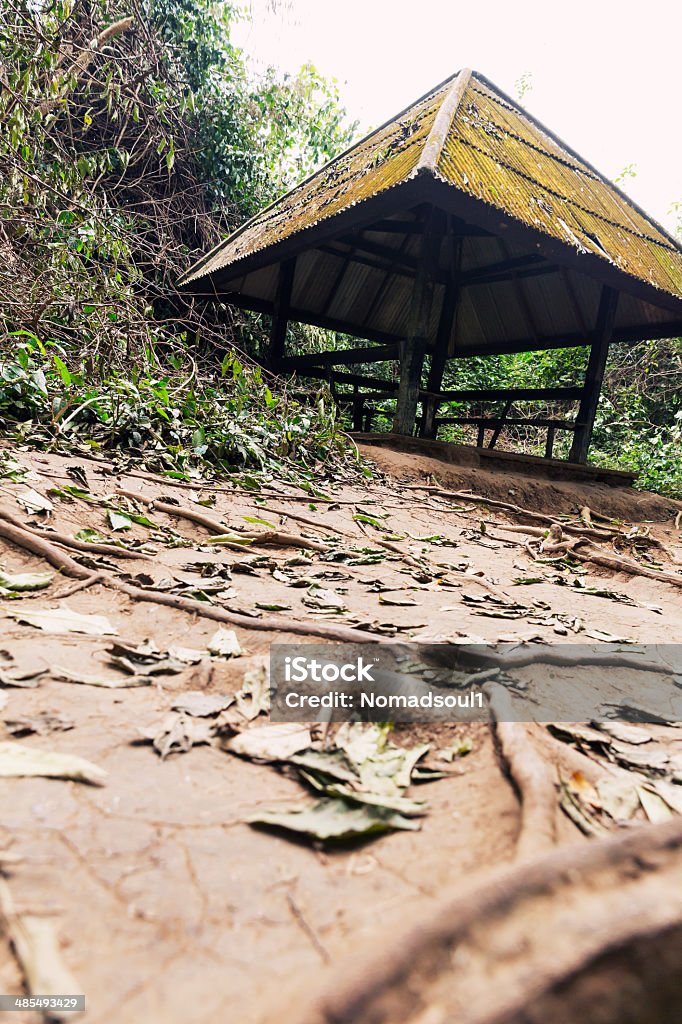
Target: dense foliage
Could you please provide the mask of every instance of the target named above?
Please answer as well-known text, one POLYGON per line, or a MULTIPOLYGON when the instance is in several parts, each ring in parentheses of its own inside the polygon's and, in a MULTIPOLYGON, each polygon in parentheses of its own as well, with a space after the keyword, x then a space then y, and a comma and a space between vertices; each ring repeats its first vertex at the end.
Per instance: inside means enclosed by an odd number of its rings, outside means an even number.
POLYGON ((266 203, 315 164, 332 155, 351 138, 334 90, 308 65, 295 77, 251 77, 240 52, 230 42, 230 27, 237 13, 230 5, 197 0, 132 0, 122 8, 112 0, 55 0, 44 5, 18 0, 0 0, 0 415, 5 424, 39 418, 46 433, 64 438, 64 429, 86 431, 97 444, 131 443, 139 449, 156 448, 153 435, 140 430, 143 419, 152 422, 178 465, 179 451, 194 448, 194 455, 251 462, 282 453, 305 423, 312 451, 326 446, 333 414, 331 402, 320 421, 282 393, 268 405, 265 384, 245 362, 228 358, 232 370, 220 377, 220 358, 235 347, 255 348, 262 332, 256 318, 234 315, 219 303, 198 308, 176 293, 174 283, 191 261, 225 235, 227 229, 266 203))

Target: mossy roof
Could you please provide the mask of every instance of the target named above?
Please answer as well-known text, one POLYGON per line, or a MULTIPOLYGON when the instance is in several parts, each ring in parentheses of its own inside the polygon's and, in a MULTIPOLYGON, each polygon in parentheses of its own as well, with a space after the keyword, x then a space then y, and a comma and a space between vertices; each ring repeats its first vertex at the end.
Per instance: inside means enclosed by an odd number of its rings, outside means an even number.
POLYGON ((270 248, 296 236, 305 249, 305 231, 425 174, 483 204, 576 252, 599 257, 621 272, 675 298, 682 299, 682 251, 675 240, 616 187, 480 74, 462 70, 308 178, 244 225, 193 266, 180 283, 185 286, 219 273, 222 280, 240 275, 242 261, 259 253, 266 264, 270 248))

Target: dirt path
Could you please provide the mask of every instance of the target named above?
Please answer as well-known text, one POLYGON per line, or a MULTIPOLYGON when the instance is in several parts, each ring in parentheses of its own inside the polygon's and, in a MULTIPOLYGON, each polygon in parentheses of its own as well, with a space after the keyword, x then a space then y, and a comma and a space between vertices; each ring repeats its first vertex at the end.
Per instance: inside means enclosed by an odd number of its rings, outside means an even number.
MULTIPOLYGON (((513 859, 520 820, 518 796, 501 766, 488 725, 396 729, 397 743, 430 742, 436 751, 466 736, 473 748, 449 777, 428 786, 429 811, 419 831, 395 833, 351 849, 331 850, 252 828, 244 822, 260 805, 301 799, 301 786, 285 773, 232 756, 216 746, 199 745, 161 760, 150 744, 134 743, 187 691, 235 694, 248 670, 259 668, 273 641, 303 642, 294 634, 236 627, 242 657, 208 658, 134 688, 110 689, 64 681, 63 672, 112 678, 107 652, 113 638, 134 647, 150 639, 162 653, 174 645, 204 651, 219 623, 185 611, 138 601, 99 583, 59 598, 75 581, 56 577, 47 589, 0 601, 0 668, 10 675, 42 669, 34 687, 0 686, 6 742, 83 757, 108 772, 104 786, 47 778, 10 778, 0 781, 0 859, 8 851, 5 924, 15 915, 37 915, 53 922, 63 959, 88 998, 85 1024, 184 1024, 226 1015, 245 1024, 277 1019, 277 1007, 291 1005, 334 973, 348 952, 378 943, 440 907, 446 897, 513 859), (16 620, 22 611, 66 606, 77 613, 105 616, 118 636, 53 635, 16 620)), ((333 502, 313 501, 286 485, 274 484, 258 503, 250 493, 185 487, 138 475, 112 476, 94 462, 21 452, 17 457, 26 473, 0 479, 0 505, 34 530, 42 522, 71 538, 85 529, 138 544, 145 558, 105 561, 138 578, 133 584, 192 595, 210 580, 216 606, 242 614, 305 620, 433 641, 519 639, 578 640, 589 631, 645 642, 669 642, 682 628, 682 589, 658 580, 611 572, 592 565, 578 578, 537 564, 524 544, 534 536, 503 531, 523 519, 512 513, 405 487, 436 474, 443 489, 472 487, 476 493, 552 515, 590 505, 596 529, 605 526, 598 514, 644 523, 659 546, 619 546, 619 553, 678 574, 682 552, 673 503, 631 492, 563 486, 513 479, 479 473, 474 481, 427 458, 368 451, 390 475, 365 486, 333 488, 333 502), (223 532, 279 530, 313 544, 217 547, 207 542, 211 532, 185 518, 117 498, 119 512, 147 516, 154 525, 115 531, 103 497, 121 489, 172 502, 223 523, 223 532), (31 489, 52 502, 52 512, 29 516, 17 498, 31 489), (311 608, 310 595, 331 590, 345 611, 311 608), (517 605, 514 618, 499 618, 500 600, 517 605), (630 602, 588 593, 590 588, 610 591, 630 602), (523 586, 512 581, 540 575, 547 581, 523 586), (69 496, 47 493, 54 488, 81 488, 69 496), (325 557, 333 536, 337 557, 325 557)), ((0 539, 0 566, 6 573, 45 572, 45 560, 0 539)), ((0 948, 0 992, 21 992, 22 974, 6 939, 0 948)), ((557 809, 557 840, 587 842, 569 819, 557 809)), ((36 1016, 12 1014, 13 1024, 34 1024, 36 1016)))

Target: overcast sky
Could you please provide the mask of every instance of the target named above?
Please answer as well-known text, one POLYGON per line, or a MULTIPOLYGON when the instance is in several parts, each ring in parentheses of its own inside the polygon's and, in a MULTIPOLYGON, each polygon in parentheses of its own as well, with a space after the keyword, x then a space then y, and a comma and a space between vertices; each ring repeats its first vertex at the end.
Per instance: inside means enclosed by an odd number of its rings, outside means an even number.
POLYGON ((673 201, 682 201, 682 6, 681 0, 577 0, 553 2, 533 0, 391 0, 284 0, 288 10, 272 14, 270 0, 250 0, 252 19, 237 26, 233 38, 256 62, 295 72, 304 62, 312 62, 324 75, 338 79, 343 103, 364 130, 384 121, 464 65, 480 71, 513 97, 517 95, 516 83, 525 72, 531 75, 532 88, 522 100, 527 109, 606 175, 614 179, 626 165, 634 164, 637 174, 619 184, 648 212, 671 230, 677 221, 669 211, 673 201))

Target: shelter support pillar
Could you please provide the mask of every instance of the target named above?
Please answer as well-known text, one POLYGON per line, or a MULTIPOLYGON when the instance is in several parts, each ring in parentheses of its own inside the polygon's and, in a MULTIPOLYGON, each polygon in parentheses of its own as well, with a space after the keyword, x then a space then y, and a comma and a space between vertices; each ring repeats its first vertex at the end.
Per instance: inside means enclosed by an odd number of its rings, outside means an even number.
POLYGON ((424 227, 418 271, 412 295, 407 336, 400 344, 400 378, 393 427, 393 432, 412 436, 414 430, 429 323, 435 287, 435 277, 445 221, 445 213, 432 206, 424 227))
POLYGON ((295 258, 280 262, 279 277, 274 306, 267 361, 270 369, 277 371, 285 354, 285 345, 288 322, 288 316, 291 300, 296 260, 295 258))
MULTIPOLYGON (((448 356, 449 342, 458 304, 460 288, 458 279, 461 267, 462 237, 455 236, 452 241, 451 260, 451 278, 447 285, 443 301, 434 350, 431 360, 427 386, 427 392, 437 392, 441 390, 444 371, 448 356)), ((436 398, 430 397, 425 400, 420 433, 423 438, 435 438, 435 420, 440 402, 436 398)))
POLYGON ((601 295, 596 326, 592 341, 584 388, 580 403, 569 460, 578 463, 586 463, 594 424, 617 308, 619 292, 604 285, 601 295))

